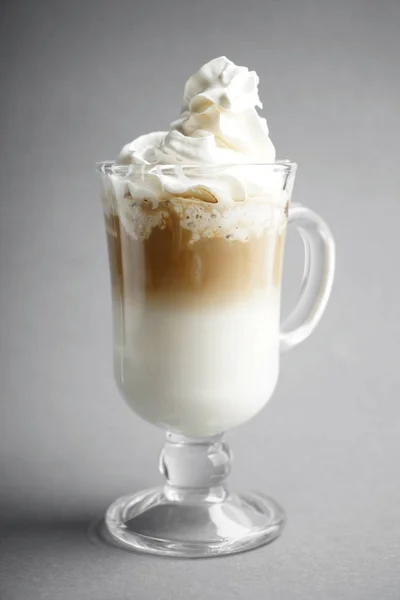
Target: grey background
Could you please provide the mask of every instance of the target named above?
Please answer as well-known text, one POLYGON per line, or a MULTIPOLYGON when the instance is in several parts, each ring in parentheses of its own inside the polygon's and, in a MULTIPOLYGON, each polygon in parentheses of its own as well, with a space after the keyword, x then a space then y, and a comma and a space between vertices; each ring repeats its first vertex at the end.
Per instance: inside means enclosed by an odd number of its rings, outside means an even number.
MULTIPOLYGON (((1 45, 1 180, 0 291, 1 509, 2 519, 0 596, 1 600, 86 599, 227 598, 394 600, 400 597, 399 367, 398 362, 399 325, 398 222, 400 217, 398 153, 399 107, 400 4, 398 0, 260 0, 152 1, 40 2, 2 2, 1 45), (288 525, 281 540, 252 553, 206 561, 175 561, 130 554, 91 542, 87 527, 116 496, 154 484, 158 480, 157 463, 163 433, 139 420, 121 401, 112 379, 110 298, 105 239, 93 162, 114 157, 122 144, 145 132, 166 127, 178 114, 184 81, 202 64, 220 53, 259 72, 261 94, 279 156, 300 163, 294 198, 323 213, 336 235, 338 256, 336 284, 326 316, 311 339, 283 359, 279 386, 272 401, 258 418, 228 435, 236 457, 231 485, 265 490, 281 501, 288 515, 288 525)), ((301 272, 300 244, 290 237, 286 261, 284 306, 293 301, 301 272)))

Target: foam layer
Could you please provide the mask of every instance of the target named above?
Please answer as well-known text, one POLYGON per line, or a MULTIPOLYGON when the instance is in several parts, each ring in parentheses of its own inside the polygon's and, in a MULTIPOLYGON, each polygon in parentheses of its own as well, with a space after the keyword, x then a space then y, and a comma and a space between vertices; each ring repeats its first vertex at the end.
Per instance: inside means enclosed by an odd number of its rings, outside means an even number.
POLYGON ((191 233, 191 241, 195 242, 204 237, 223 236, 233 240, 248 241, 250 237, 259 237, 266 229, 271 228, 275 231, 280 231, 286 226, 286 218, 281 208, 272 206, 261 200, 250 201, 223 209, 195 198, 172 197, 154 209, 148 204, 141 202, 136 202, 130 198, 122 197, 117 200, 117 211, 126 232, 135 239, 145 239, 150 236, 153 228, 163 228, 167 227, 171 219, 178 220, 181 228, 191 233))

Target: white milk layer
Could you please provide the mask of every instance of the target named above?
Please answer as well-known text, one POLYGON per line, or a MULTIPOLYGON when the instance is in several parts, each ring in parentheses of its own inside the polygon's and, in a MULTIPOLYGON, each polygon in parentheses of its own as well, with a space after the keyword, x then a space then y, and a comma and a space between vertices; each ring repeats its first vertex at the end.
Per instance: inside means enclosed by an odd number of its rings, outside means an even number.
POLYGON ((120 299, 114 298, 115 346, 114 364, 117 382, 127 402, 139 416, 152 423, 188 436, 207 436, 223 432, 241 424, 253 417, 271 397, 277 381, 279 365, 279 293, 270 291, 254 294, 250 299, 221 307, 211 306, 200 308, 176 308, 164 304, 126 302, 120 309, 120 299))

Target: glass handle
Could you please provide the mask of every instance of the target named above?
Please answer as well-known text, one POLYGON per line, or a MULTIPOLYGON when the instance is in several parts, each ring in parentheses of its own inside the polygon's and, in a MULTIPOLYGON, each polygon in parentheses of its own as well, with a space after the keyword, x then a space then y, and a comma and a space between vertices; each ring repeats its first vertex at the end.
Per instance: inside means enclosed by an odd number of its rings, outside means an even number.
POLYGON ((289 225, 294 225, 303 240, 305 253, 305 263, 302 283, 297 303, 292 311, 281 325, 280 346, 281 352, 292 348, 306 339, 316 327, 324 312, 332 289, 335 267, 335 247, 334 240, 329 228, 323 219, 313 211, 299 204, 293 204, 289 209, 289 225))

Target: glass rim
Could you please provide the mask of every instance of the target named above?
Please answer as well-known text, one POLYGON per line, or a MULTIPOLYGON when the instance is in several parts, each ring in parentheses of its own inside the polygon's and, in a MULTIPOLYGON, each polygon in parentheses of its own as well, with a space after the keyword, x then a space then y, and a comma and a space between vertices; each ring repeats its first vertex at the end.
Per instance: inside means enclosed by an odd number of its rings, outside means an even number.
POLYGON ((287 160, 279 160, 274 162, 257 163, 199 163, 195 164, 181 163, 159 164, 140 164, 134 163, 124 164, 120 164, 116 161, 100 161, 96 162, 96 171, 106 174, 127 175, 135 172, 144 173, 142 172, 169 171, 179 169, 187 171, 193 170, 208 171, 222 171, 227 169, 251 167, 268 168, 277 172, 289 173, 297 168, 297 163, 287 160))

